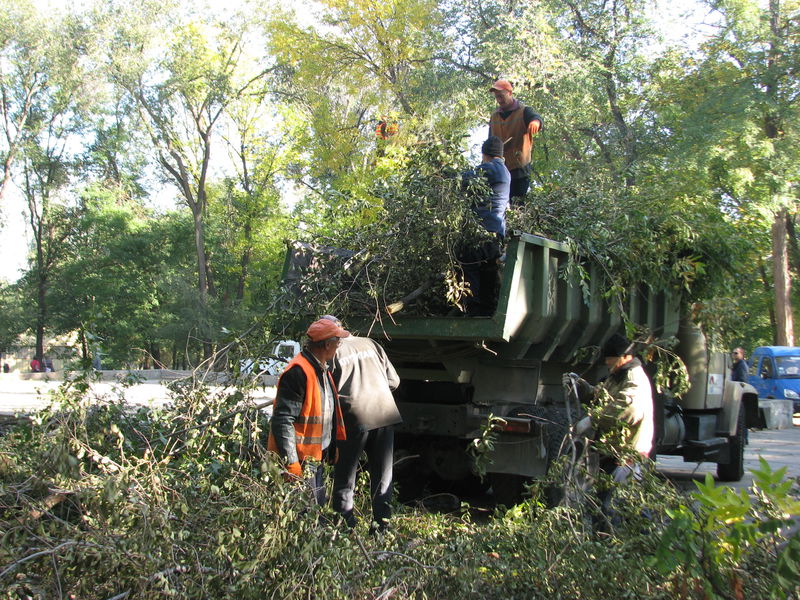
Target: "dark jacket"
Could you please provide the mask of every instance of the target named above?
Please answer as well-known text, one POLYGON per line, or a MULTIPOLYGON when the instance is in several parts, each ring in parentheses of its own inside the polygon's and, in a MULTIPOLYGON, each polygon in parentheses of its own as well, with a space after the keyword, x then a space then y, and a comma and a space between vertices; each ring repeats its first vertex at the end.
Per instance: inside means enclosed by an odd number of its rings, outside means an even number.
POLYGON ((741 360, 735 361, 732 367, 732 371, 731 380, 738 382, 747 382, 748 378, 748 374, 749 366, 746 360, 742 359, 741 360))
MULTIPOLYGON (((298 440, 298 436, 305 426, 308 430, 320 430, 321 415, 310 415, 308 410, 309 394, 309 387, 306 373, 297 360, 301 357, 312 367, 316 375, 317 393, 321 393, 324 388, 324 377, 328 378, 334 401, 331 437, 331 447, 335 447, 336 440, 345 438, 344 425, 336 387, 329 371, 324 371, 315 357, 304 349, 287 367, 279 379, 271 423, 268 445, 269 449, 276 452, 290 464, 300 462, 303 457, 322 458, 321 440, 315 439, 298 440)), ((328 451, 328 456, 332 459, 335 453, 328 451)))

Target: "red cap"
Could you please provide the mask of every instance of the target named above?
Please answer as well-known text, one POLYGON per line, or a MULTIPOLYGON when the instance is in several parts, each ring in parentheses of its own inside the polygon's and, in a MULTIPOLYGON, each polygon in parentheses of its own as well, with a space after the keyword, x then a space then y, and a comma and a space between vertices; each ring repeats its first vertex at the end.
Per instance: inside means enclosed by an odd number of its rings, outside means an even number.
POLYGON ((498 79, 493 85, 490 89, 490 91, 501 90, 505 90, 512 93, 513 89, 511 84, 508 80, 502 79, 498 79))
POLYGON ((308 336, 313 343, 335 337, 342 338, 350 337, 350 333, 331 320, 327 319, 319 319, 310 325, 307 331, 308 336))

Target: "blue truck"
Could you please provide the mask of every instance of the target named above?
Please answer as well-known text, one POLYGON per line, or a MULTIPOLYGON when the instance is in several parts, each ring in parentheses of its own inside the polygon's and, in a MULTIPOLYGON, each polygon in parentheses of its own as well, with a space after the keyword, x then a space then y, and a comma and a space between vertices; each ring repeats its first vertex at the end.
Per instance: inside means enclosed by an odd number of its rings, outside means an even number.
POLYGON ((751 355, 748 381, 757 391, 759 398, 772 399, 783 399, 793 401, 793 412, 800 412, 800 347, 786 346, 762 346, 755 349, 751 355))

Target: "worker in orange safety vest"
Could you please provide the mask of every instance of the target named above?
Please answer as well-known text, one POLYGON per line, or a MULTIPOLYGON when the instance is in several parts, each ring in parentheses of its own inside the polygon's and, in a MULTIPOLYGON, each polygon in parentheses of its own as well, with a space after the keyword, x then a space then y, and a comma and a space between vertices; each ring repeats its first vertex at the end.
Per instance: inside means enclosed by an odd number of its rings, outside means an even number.
POLYGON ((310 460, 317 462, 312 478, 308 480, 318 504, 325 504, 326 496, 323 481, 323 460, 334 462, 336 455, 336 441, 346 439, 345 428, 337 391, 329 370, 329 365, 335 355, 342 338, 348 337, 350 333, 330 320, 320 319, 309 326, 307 333, 309 340, 302 351, 290 361, 279 378, 268 443, 268 449, 278 454, 286 463, 285 480, 303 480, 303 463, 310 460))

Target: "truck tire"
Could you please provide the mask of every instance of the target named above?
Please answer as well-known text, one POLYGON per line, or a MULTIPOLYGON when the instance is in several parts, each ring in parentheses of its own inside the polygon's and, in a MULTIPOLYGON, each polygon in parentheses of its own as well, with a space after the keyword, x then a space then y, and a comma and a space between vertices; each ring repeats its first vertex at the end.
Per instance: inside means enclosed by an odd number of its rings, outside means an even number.
POLYGON ((740 404, 735 435, 728 437, 729 451, 729 464, 717 463, 717 476, 720 481, 740 481, 744 474, 745 423, 744 422, 744 409, 743 404, 740 404))

